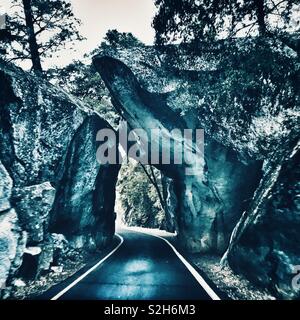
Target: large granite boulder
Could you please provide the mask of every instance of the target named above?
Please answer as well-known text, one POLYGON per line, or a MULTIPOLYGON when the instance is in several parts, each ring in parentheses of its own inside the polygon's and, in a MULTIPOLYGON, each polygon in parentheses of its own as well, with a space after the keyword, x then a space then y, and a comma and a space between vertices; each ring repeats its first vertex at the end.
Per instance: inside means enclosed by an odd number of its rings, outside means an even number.
POLYGON ((52 233, 63 235, 70 246, 94 248, 104 246, 111 240, 114 233, 114 202, 115 186, 118 166, 98 163, 95 152, 101 143, 96 141, 97 131, 111 126, 83 104, 57 87, 34 75, 23 71, 19 68, 0 60, 0 231, 0 285, 8 285, 16 271, 21 278, 22 271, 31 267, 34 271, 30 278, 35 277, 39 272, 50 268, 56 251, 55 242, 51 240, 52 233), (26 257, 23 262, 24 252, 26 257))
POLYGON ((268 288, 274 295, 282 299, 293 299, 300 298, 300 288, 299 283, 293 286, 293 280, 299 272, 300 260, 299 254, 300 242, 300 157, 299 144, 292 154, 284 160, 284 162, 277 166, 275 178, 265 181, 267 187, 257 190, 255 200, 258 199, 262 192, 266 192, 265 200, 259 204, 255 205, 252 210, 249 210, 248 217, 255 209, 257 211, 254 221, 245 220, 245 229, 236 245, 232 247, 228 254, 228 261, 231 267, 236 271, 243 274, 250 280, 256 284, 264 288, 268 288))
POLYGON ((9 175, 7 171, 0 161, 0 212, 3 211, 7 210, 11 207, 10 204, 10 199, 12 191, 12 187, 13 185, 12 180, 9 175))
POLYGON ((296 166, 300 166, 294 151, 295 141, 299 140, 299 63, 294 52, 275 40, 256 39, 222 41, 214 44, 199 43, 198 55, 190 56, 188 46, 169 46, 162 48, 142 46, 131 49, 105 49, 93 61, 111 93, 115 107, 130 124, 132 128, 150 129, 155 122, 163 129, 179 127, 183 120, 186 128, 203 128, 205 132, 205 161, 198 179, 175 176, 181 169, 172 167, 158 168, 173 180, 177 208, 175 222, 179 237, 188 250, 202 252, 216 251, 222 254, 226 250, 221 263, 228 264, 236 271, 244 274, 255 283, 270 288, 277 297, 294 298, 300 294, 291 286, 299 263, 296 253, 299 248, 298 200, 299 192, 293 174, 297 176, 296 166))
MULTIPOLYGON (((176 221, 178 236, 182 245, 191 252, 225 252, 235 222, 239 219, 246 202, 252 195, 259 181, 261 164, 259 161, 248 161, 245 165, 238 157, 237 152, 223 145, 209 137, 205 137, 205 156, 189 165, 184 163, 179 165, 174 163, 174 155, 178 156, 178 145, 186 143, 192 145, 192 148, 184 150, 183 158, 187 156, 194 160, 199 156, 194 153, 197 147, 193 141, 174 138, 170 135, 172 129, 177 128, 182 131, 189 128, 187 120, 174 111, 169 102, 167 95, 147 91, 141 84, 131 70, 119 60, 106 56, 99 56, 94 58, 94 63, 110 91, 117 109, 128 122, 131 129, 144 129, 148 137, 152 137, 151 129, 161 128, 162 136, 157 139, 156 143, 160 146, 159 151, 161 160, 165 151, 163 141, 171 141, 170 156, 171 164, 153 164, 174 182, 174 191, 177 197, 177 214, 176 221), (187 170, 196 173, 188 175, 187 170), (242 191, 242 194, 236 194, 237 191, 242 191)), ((150 140, 145 141, 146 149, 152 151, 150 140)), ((151 157, 151 152, 146 153, 149 159, 143 159, 147 162, 151 157)))
POLYGON ((0 295, 2 290, 5 286, 7 277, 13 272, 15 272, 20 266, 22 261, 22 257, 25 246, 26 240, 24 241, 25 236, 24 232, 22 233, 16 213, 14 209, 8 211, 0 214, 0 295))
POLYGON ((45 230, 47 233, 47 226, 49 217, 49 213, 52 207, 54 201, 55 195, 55 190, 48 181, 43 183, 36 185, 20 188, 16 188, 14 191, 13 202, 16 209, 18 213, 19 220, 22 227, 28 234, 28 245, 33 245, 40 242, 44 240, 44 236, 45 230))

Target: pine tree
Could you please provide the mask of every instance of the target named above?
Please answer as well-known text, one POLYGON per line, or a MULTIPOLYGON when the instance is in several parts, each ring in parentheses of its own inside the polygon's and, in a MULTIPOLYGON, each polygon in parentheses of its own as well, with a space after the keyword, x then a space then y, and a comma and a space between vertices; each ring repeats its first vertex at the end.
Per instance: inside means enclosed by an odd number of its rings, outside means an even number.
POLYGON ((156 31, 156 44, 163 44, 175 42, 195 42, 203 40, 211 40, 241 36, 264 36, 276 37, 295 50, 296 45, 299 49, 299 20, 300 0, 249 0, 245 1, 237 0, 156 0, 155 3, 159 9, 153 21, 153 25, 156 31), (293 39, 287 36, 293 34, 293 39))
POLYGON ((17 60, 22 61, 27 60, 31 60, 33 70, 38 73, 42 73, 42 63, 45 58, 51 57, 67 44, 74 44, 75 41, 83 39, 78 30, 80 22, 73 14, 71 3, 67 0, 54 0, 50 1, 34 0, 13 0, 13 5, 16 9, 15 13, 8 17, 7 22, 7 26, 13 40, 8 44, 8 53, 12 60, 17 60))

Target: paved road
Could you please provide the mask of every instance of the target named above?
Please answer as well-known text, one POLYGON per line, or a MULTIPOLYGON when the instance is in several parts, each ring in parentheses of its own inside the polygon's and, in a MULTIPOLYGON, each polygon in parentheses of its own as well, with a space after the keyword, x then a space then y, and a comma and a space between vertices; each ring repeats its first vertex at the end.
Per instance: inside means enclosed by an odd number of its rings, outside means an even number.
MULTIPOLYGON (((166 242, 161 239, 142 233, 127 230, 118 233, 123 237, 124 241, 117 251, 94 270, 58 298, 61 300, 84 300, 88 299, 95 300, 152 300, 181 299, 206 300, 211 298, 166 242)), ((56 294, 52 289, 50 293, 56 295, 67 287, 68 283, 63 283, 55 287, 56 294)))

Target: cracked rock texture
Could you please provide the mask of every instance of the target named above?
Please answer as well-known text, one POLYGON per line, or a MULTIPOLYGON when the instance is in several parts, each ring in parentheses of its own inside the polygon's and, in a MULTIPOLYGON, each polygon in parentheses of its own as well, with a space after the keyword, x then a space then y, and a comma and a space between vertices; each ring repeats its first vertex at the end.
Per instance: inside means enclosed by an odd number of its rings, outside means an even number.
POLYGON ((262 39, 250 39, 245 41, 220 42, 210 47, 200 42, 198 55, 192 58, 184 46, 170 46, 158 48, 141 45, 131 49, 105 49, 94 58, 94 63, 111 94, 114 106, 130 124, 132 128, 142 128, 146 131, 157 126, 164 129, 179 128, 203 128, 205 132, 205 160, 197 177, 186 178, 180 174, 182 168, 171 166, 159 167, 172 181, 176 197, 176 226, 181 244, 190 251, 222 254, 227 251, 226 260, 235 272, 241 273, 254 283, 270 290, 276 297, 290 299, 299 298, 299 289, 292 288, 293 271, 299 263, 297 256, 300 247, 299 206, 298 170, 300 158, 296 156, 295 146, 299 140, 299 65, 296 55, 277 43, 262 39), (269 66, 270 66, 262 76, 259 68, 265 63, 269 66))
POLYGON ((109 124, 80 102, 60 89, 39 78, 0 60, 0 288, 7 288, 1 291, 3 298, 8 297, 11 283, 15 277, 33 279, 61 263, 64 255, 76 248, 84 247, 93 250, 104 247, 112 238, 114 233, 114 209, 115 185, 119 167, 100 163, 96 160, 96 152, 101 143, 96 141, 97 130, 110 128, 109 124))

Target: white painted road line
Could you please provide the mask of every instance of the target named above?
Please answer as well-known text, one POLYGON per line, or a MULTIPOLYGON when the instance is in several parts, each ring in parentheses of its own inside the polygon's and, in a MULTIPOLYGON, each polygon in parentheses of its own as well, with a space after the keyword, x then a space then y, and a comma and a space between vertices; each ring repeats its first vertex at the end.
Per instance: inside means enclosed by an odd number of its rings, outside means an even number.
MULTIPOLYGON (((220 298, 207 283, 203 278, 189 262, 184 258, 170 242, 166 239, 160 236, 138 230, 134 230, 134 232, 138 232, 151 236, 158 238, 164 241, 171 247, 174 252, 189 271, 200 285, 206 292, 211 298, 213 300, 221 300, 220 298)), ((130 230, 130 228, 127 229, 130 230)))
MULTIPOLYGON (((203 278, 196 270, 177 250, 168 240, 158 235, 153 234, 139 230, 130 230, 130 227, 125 229, 135 232, 141 233, 158 238, 162 240, 170 246, 173 251, 189 271, 200 285, 206 292, 210 296, 212 300, 221 300, 220 298, 207 283, 203 278)), ((117 247, 111 251, 111 252, 92 267, 68 286, 52 298, 50 300, 57 300, 78 283, 82 280, 89 274, 92 272, 105 261, 120 248, 124 241, 123 237, 116 233, 116 234, 121 240, 117 247)))
POLYGON ((92 267, 64 289, 52 298, 50 299, 53 300, 57 300, 73 287, 77 284, 98 267, 105 261, 120 248, 124 241, 123 237, 116 233, 116 236, 121 240, 117 247, 115 248, 107 255, 92 267))

